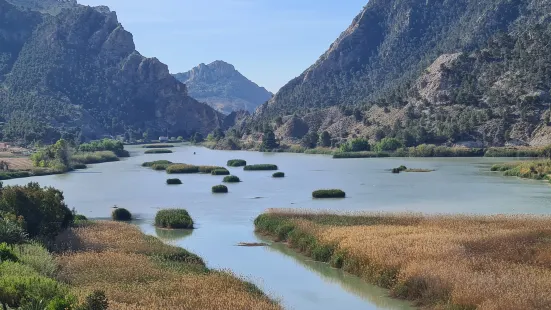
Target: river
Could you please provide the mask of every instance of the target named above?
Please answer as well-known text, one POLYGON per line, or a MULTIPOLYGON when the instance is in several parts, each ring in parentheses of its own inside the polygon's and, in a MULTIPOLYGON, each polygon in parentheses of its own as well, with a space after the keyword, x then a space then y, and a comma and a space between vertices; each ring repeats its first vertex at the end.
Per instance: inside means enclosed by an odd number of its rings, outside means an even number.
POLYGON ((333 159, 329 156, 280 153, 267 153, 232 151, 217 151, 191 146, 176 147, 173 154, 143 155, 144 148, 133 146, 128 148, 133 156, 120 162, 93 165, 88 169, 67 174, 5 181, 6 185, 27 183, 33 181, 62 190, 68 205, 89 218, 107 218, 114 205, 126 208, 141 220, 137 223, 147 233, 157 235, 167 241, 186 248, 204 258, 209 267, 230 270, 256 284, 288 309, 410 309, 410 304, 389 298, 385 290, 372 286, 355 277, 334 269, 325 264, 314 262, 280 245, 265 247, 237 247, 236 243, 263 241, 254 232, 253 219, 268 208, 323 209, 341 211, 404 211, 431 213, 474 213, 478 214, 515 213, 549 214, 551 210, 551 191, 547 183, 503 177, 488 170, 493 163, 507 161, 511 159, 467 158, 440 158, 422 159, 400 158, 368 159, 333 159), (227 160, 236 158, 243 159, 252 164, 277 164, 286 175, 284 179, 273 179, 270 172, 246 172, 241 168, 229 168, 232 174, 239 176, 243 182, 228 185, 230 194, 211 194, 211 186, 221 184, 222 177, 207 175, 181 175, 182 186, 166 186, 167 174, 141 167, 142 162, 162 159, 193 164, 225 166, 227 160), (170 232, 157 230, 151 225, 155 214, 161 208, 186 208, 196 223, 197 229, 191 232, 170 232), (335 200, 312 200, 311 191, 322 188, 339 188, 346 191, 348 198, 335 200), (435 169, 430 173, 412 173, 392 174, 388 170, 401 165, 413 168, 435 169))

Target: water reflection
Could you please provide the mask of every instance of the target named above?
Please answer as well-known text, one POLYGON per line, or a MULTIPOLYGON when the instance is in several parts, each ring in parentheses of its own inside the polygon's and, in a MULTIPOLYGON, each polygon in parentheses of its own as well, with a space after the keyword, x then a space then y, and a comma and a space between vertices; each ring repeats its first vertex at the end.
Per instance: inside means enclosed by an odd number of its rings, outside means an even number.
POLYGON ((186 229, 178 230, 171 230, 165 229, 155 228, 155 235, 160 239, 164 241, 171 242, 173 242, 181 240, 192 235, 193 231, 193 230, 186 229))

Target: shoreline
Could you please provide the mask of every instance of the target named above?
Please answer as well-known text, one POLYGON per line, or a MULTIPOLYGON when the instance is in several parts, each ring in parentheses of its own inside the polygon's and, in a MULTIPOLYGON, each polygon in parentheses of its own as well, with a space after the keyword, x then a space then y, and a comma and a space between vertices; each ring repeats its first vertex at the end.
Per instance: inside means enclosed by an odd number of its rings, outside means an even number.
MULTIPOLYGON (((551 283, 551 273, 545 268, 547 261, 532 260, 531 256, 543 257, 551 248, 540 236, 544 234, 551 236, 551 217, 541 217, 533 215, 499 216, 467 215, 429 215, 405 213, 366 213, 344 214, 303 210, 271 209, 255 218, 255 232, 317 261, 327 263, 333 267, 357 276, 368 283, 390 290, 390 297, 414 302, 416 306, 431 308, 475 309, 483 304, 503 308, 515 308, 522 305, 549 304, 551 296, 544 294, 542 283, 551 283), (504 286, 508 288, 507 293, 503 293, 504 286), (486 232, 477 234, 472 232, 486 232)), ((539 309, 535 306, 524 309, 539 309)))

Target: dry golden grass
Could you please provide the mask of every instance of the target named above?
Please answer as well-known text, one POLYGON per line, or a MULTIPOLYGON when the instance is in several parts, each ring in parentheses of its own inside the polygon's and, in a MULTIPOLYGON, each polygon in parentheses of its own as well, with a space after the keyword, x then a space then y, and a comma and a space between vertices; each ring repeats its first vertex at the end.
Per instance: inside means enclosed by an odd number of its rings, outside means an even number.
POLYGON ((424 305, 439 309, 493 309, 551 309, 551 217, 521 216, 427 216, 411 214, 362 214, 337 216, 320 213, 302 213, 288 210, 278 211, 273 210, 266 215, 282 219, 314 237, 321 245, 333 245, 333 261, 337 255, 344 255, 344 269, 374 282, 385 284, 394 296, 415 300, 424 305))
POLYGON ((181 253, 181 249, 164 244, 157 239, 143 235, 138 228, 125 223, 105 222, 97 222, 90 225, 74 229, 59 238, 58 242, 65 250, 58 258, 60 267, 59 279, 69 284, 76 295, 82 298, 92 291, 98 289, 104 290, 108 298, 110 309, 276 309, 281 309, 280 306, 271 301, 255 288, 227 272, 210 271, 203 267, 202 262, 198 261, 186 263, 162 260, 157 255, 181 253))
POLYGON ((0 157, 0 161, 4 161, 8 163, 9 165, 9 169, 12 170, 31 170, 33 167, 32 161, 27 157, 14 157, 6 158, 0 157))

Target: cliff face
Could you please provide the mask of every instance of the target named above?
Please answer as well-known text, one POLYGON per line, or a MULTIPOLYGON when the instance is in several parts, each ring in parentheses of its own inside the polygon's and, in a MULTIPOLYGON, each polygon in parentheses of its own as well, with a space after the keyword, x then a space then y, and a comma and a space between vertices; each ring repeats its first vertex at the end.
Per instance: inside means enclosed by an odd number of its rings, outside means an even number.
POLYGON ((245 77, 235 69, 233 65, 220 61, 216 61, 208 65, 202 64, 185 73, 179 73, 174 75, 178 80, 187 85, 190 96, 202 102, 205 102, 219 111, 228 114, 234 111, 243 110, 253 112, 260 105, 264 103, 272 97, 272 94, 264 88, 259 86, 245 77))
MULTIPOLYGON (((491 0, 485 1, 465 0, 457 1, 371 0, 353 22, 318 60, 302 74, 288 83, 267 103, 258 108, 254 115, 245 122, 248 129, 264 128, 267 123, 276 126, 275 118, 283 115, 283 121, 292 119, 285 115, 296 115, 309 125, 309 131, 319 133, 328 130, 338 141, 363 135, 374 141, 386 136, 400 137, 409 145, 425 143, 461 143, 470 141, 485 145, 538 144, 543 141, 549 119, 551 58, 548 43, 551 36, 551 1, 491 0)), ((285 130, 279 130, 280 138, 286 139, 301 138, 288 136, 285 130)))
POLYGON ((171 135, 188 135, 196 131, 206 134, 222 125, 223 116, 208 106, 200 103, 188 96, 186 86, 170 75, 167 67, 155 58, 145 58, 136 51, 131 34, 118 22, 116 14, 104 7, 94 8, 74 4, 55 15, 23 10, 0 0, 0 14, 9 15, 0 26, 0 43, 0 52, 7 56, 0 57, 0 79, 2 86, 0 93, 0 113, 5 121, 3 131, 5 138, 31 141, 35 139, 49 139, 62 135, 82 135, 87 138, 96 138, 102 135, 128 134, 135 137, 146 131, 154 135, 167 132, 171 135))

